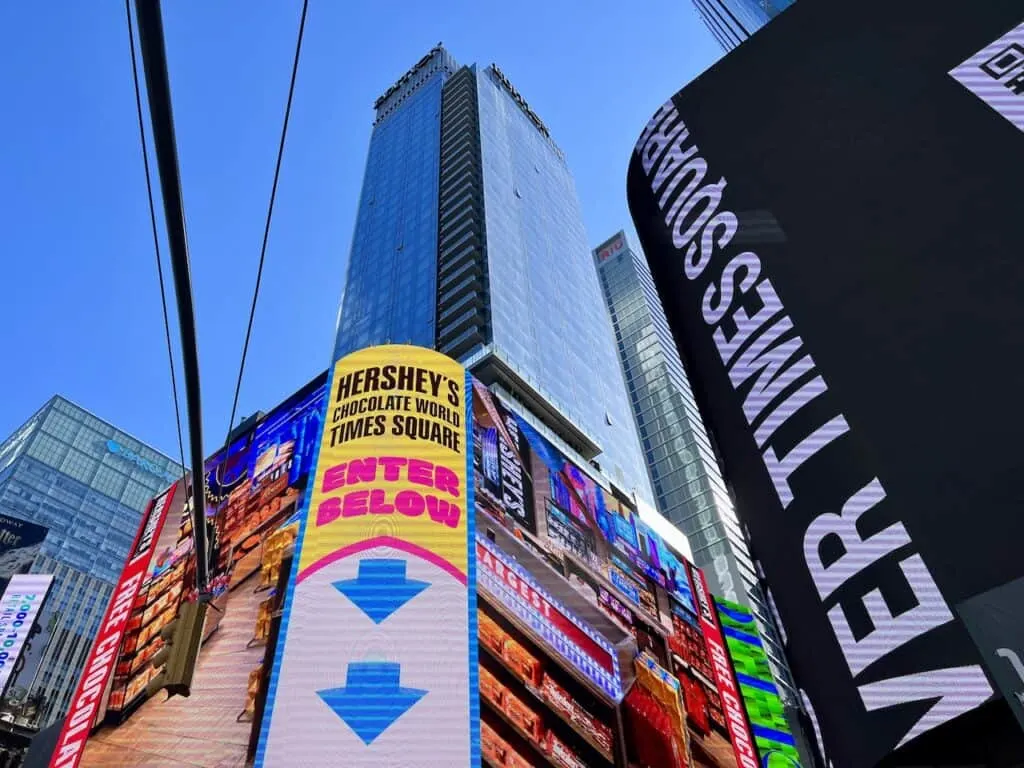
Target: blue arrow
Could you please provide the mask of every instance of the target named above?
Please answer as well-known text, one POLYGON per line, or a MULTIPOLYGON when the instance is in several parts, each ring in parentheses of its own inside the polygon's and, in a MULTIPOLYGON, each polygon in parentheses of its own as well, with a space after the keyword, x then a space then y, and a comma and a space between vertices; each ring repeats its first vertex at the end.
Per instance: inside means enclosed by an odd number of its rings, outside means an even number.
POLYGON ((378 625, 429 586, 428 582, 406 579, 406 561, 395 559, 364 559, 359 562, 358 578, 338 581, 332 584, 378 625))
POLYGON ((422 698, 427 694, 426 690, 400 687, 400 665, 396 663, 368 662, 355 662, 348 665, 345 687, 317 691, 318 695, 368 746, 422 698))

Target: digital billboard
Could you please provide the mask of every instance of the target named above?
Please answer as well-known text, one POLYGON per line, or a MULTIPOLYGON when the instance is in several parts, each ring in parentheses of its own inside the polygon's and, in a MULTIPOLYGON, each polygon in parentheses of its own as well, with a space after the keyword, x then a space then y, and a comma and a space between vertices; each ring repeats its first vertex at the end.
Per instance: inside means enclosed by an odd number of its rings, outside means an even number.
MULTIPOLYGON (((948 761, 983 762, 984 728, 1009 716, 1005 703, 994 698, 974 645, 950 606, 1024 574, 1024 563, 1010 543, 1024 538, 1024 520, 1015 503, 1023 418, 1015 407, 1024 378, 1017 360, 1024 320, 1020 201, 1024 136, 1015 121, 1022 107, 1015 38, 1024 15, 1018 0, 979 3, 869 0, 852 8, 838 0, 816 0, 794 6, 667 101, 643 129, 630 160, 627 185, 631 212, 671 327, 781 618, 802 699, 827 759, 837 768, 948 761)), ((1020 734, 1006 742, 1011 754, 1024 757, 1020 734)))
POLYGON ((327 406, 311 495, 301 522, 256 759, 256 766, 319 766, 346 754, 345 764, 358 768, 400 764, 418 768, 472 765, 479 759, 473 530, 470 446, 466 442, 468 375, 459 364, 433 350, 398 345, 365 349, 337 360, 329 381, 327 406))
POLYGON ((727 649, 742 696, 744 706, 758 753, 764 766, 787 765, 802 762, 795 740, 786 718, 785 707, 779 694, 755 619, 749 610, 741 605, 716 596, 714 601, 727 649))
POLYGON ((36 620, 44 604, 53 581, 53 575, 33 574, 18 574, 11 577, 0 596, 0 696, 5 692, 36 620))
POLYGON ((502 714, 525 694, 530 714, 567 760, 556 765, 619 765, 627 762, 659 768, 696 765, 734 768, 739 762, 716 679, 712 654, 699 614, 689 562, 642 519, 634 503, 557 448, 531 419, 475 380, 473 384, 475 503, 478 516, 478 603, 480 622, 482 727, 500 736, 493 754, 511 754, 513 762, 492 762, 497 765, 534 764, 541 739, 524 743, 503 725, 502 714), (515 491, 507 496, 487 491, 498 474, 497 456, 501 456, 515 491), (565 727, 567 717, 577 728, 565 727))
MULTIPOLYGON (((230 607, 230 591, 261 569, 267 538, 295 517, 313 463, 325 396, 324 377, 318 377, 262 418, 229 445, 206 460, 204 488, 211 555, 210 582, 216 609, 208 614, 204 636, 211 636, 230 607)), ((104 717, 110 724, 125 720, 147 699, 146 686, 158 672, 149 662, 164 645, 159 632, 178 615, 182 602, 197 600, 191 505, 182 503, 156 542, 154 557, 135 598, 118 655, 104 717)))
MULTIPOLYGON (((287 424, 273 414, 307 414, 301 403, 315 403, 320 452, 297 448, 290 455, 309 455, 296 515, 287 510, 258 532, 263 542, 238 561, 229 555, 254 529, 234 535, 217 522, 219 562, 235 564, 219 584, 217 626, 206 630, 189 698, 145 697, 123 674, 163 620, 159 602, 169 593, 190 600, 188 524, 166 526, 144 584, 133 606, 108 707, 80 762, 87 768, 148 766, 161 759, 211 767, 248 759, 268 768, 324 764, 324 755, 344 754, 347 766, 593 767, 633 765, 655 768, 750 768, 752 741, 743 727, 738 695, 704 582, 683 552, 656 532, 671 525, 610 485, 600 472, 556 447, 540 422, 473 379, 454 362, 429 350, 384 346, 341 359, 328 386, 324 378, 271 413, 262 424, 287 424)), ((232 506, 259 511, 268 501, 251 478, 275 475, 252 467, 274 466, 257 434, 296 434, 292 428, 257 426, 208 465, 208 497, 215 522, 232 506)))
POLYGON ((0 514, 0 592, 4 589, 8 581, 13 575, 27 573, 39 552, 48 531, 46 527, 6 515, 0 514))
POLYGON ((72 698, 49 764, 53 768, 75 768, 80 765, 89 735, 99 716, 125 633, 131 622, 133 606, 155 553, 156 545, 172 503, 180 499, 183 492, 180 480, 150 502, 142 520, 120 578, 116 585, 86 659, 78 685, 72 698))

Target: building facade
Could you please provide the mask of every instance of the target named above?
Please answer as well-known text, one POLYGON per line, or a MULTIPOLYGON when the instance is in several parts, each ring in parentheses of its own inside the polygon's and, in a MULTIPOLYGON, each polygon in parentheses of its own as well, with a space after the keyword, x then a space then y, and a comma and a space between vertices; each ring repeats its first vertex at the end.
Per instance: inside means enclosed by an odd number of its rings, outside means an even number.
POLYGON ((633 248, 622 230, 592 252, 614 329, 619 357, 623 368, 636 423, 659 512, 681 529, 690 543, 694 561, 704 572, 713 593, 750 609, 758 623, 775 676, 795 702, 788 667, 731 499, 681 361, 643 252, 633 248))
POLYGON ((60 396, 55 396, 0 445, 0 513, 48 528, 46 537, 30 569, 34 573, 54 574, 53 586, 39 621, 43 631, 26 654, 26 664, 11 686, 42 699, 38 726, 43 727, 63 714, 75 687, 84 661, 149 500, 179 477, 179 464, 60 396))
POLYGON ((795 0, 692 0, 701 19, 724 50, 730 51, 792 4, 795 0))
POLYGON ((592 265, 577 194, 566 160, 544 124, 497 67, 459 66, 449 52, 438 45, 378 99, 337 334, 335 357, 373 344, 407 343, 436 348, 461 362, 582 465, 649 505, 652 497, 613 344, 612 331, 592 265))

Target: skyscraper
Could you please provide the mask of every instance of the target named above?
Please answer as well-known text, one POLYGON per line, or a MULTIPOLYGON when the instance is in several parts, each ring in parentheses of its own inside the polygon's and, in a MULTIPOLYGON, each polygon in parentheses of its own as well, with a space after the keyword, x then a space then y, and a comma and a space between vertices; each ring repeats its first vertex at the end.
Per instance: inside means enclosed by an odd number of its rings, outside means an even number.
POLYGON ((58 395, 54 397, 0 445, 0 513, 48 528, 45 539, 30 569, 34 573, 54 574, 54 582, 40 621, 45 631, 34 642, 42 645, 33 656, 37 660, 23 670, 12 684, 44 697, 39 726, 48 724, 65 711, 88 652, 149 500, 177 479, 178 463, 58 395))
POLYGON ((792 4, 795 0, 693 0, 698 13, 705 24, 725 51, 730 51, 792 4))
POLYGON ((624 371, 634 416, 659 511, 682 530, 689 540, 695 562, 704 572, 713 593, 750 608, 761 629, 770 663, 781 685, 790 686, 791 677, 759 585, 758 578, 713 449, 685 373, 644 255, 632 248, 622 230, 593 251, 601 286, 613 323, 619 357, 624 371))
POLYGON ((334 356, 374 344, 409 343, 435 348, 461 362, 582 465, 592 467, 624 491, 650 504, 652 497, 613 344, 612 332, 592 263, 573 179, 564 157, 545 125, 497 67, 462 66, 439 44, 379 98, 356 223, 334 356))

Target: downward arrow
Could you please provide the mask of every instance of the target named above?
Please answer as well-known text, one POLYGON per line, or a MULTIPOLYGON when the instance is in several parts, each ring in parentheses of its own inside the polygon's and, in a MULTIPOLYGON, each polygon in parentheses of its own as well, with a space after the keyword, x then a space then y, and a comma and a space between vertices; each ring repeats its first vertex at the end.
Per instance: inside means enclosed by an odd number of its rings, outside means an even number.
POLYGON ((358 578, 338 581, 332 584, 377 624, 383 621, 429 586, 428 582, 406 579, 406 561, 396 559, 364 559, 359 562, 358 578))
POLYGON ((396 663, 364 662, 353 662, 347 667, 346 687, 317 691, 318 695, 336 715, 342 719, 365 744, 369 745, 423 697, 428 691, 400 687, 400 665, 396 663))

